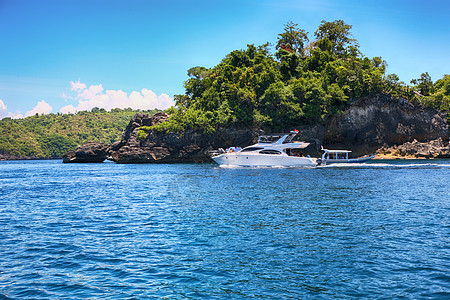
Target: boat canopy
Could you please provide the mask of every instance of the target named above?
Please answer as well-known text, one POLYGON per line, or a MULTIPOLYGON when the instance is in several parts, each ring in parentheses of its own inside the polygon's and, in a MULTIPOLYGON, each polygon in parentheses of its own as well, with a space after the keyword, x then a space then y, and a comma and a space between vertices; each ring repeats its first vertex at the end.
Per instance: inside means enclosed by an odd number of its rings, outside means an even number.
POLYGON ((347 150, 333 150, 323 149, 323 151, 330 153, 349 153, 353 151, 347 150))
POLYGON ((324 151, 323 156, 322 154, 322 159, 327 160, 333 159, 335 160, 339 160, 343 159, 348 160, 349 158, 349 153, 353 152, 349 150, 335 150, 323 149, 322 147, 322 151, 324 151))

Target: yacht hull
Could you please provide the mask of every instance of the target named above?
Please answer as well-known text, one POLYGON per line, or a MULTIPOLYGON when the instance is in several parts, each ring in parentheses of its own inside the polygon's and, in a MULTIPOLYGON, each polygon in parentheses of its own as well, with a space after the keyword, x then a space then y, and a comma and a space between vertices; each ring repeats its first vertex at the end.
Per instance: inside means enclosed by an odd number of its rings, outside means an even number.
POLYGON ((312 158, 302 157, 296 157, 281 155, 262 154, 242 153, 236 152, 238 153, 226 153, 222 154, 212 157, 212 158, 217 164, 225 166, 237 166, 254 167, 258 166, 269 167, 275 166, 290 167, 316 167, 317 163, 316 159, 312 158))

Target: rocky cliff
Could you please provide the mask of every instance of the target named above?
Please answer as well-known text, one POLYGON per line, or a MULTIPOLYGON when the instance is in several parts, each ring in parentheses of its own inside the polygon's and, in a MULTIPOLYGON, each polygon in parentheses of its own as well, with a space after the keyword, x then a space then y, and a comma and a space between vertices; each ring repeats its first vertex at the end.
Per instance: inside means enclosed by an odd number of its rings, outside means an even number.
POLYGON ((151 130, 147 132, 146 138, 139 138, 138 133, 142 126, 150 126, 165 121, 169 116, 164 113, 158 113, 152 116, 144 114, 136 114, 125 130, 121 141, 112 144, 108 151, 108 159, 118 163, 156 163, 161 162, 168 163, 191 162, 203 162, 210 161, 208 151, 229 145, 247 145, 253 142, 264 131, 253 129, 243 129, 237 128, 219 129, 215 134, 205 134, 194 131, 166 133, 161 133, 151 130))
POLYGON ((63 155, 63 163, 84 163, 99 162, 103 162, 107 157, 108 151, 110 146, 102 143, 96 142, 90 142, 78 147, 75 151, 70 151, 63 155))
MULTIPOLYGON (((310 155, 319 156, 320 144, 331 149, 343 148, 352 150, 355 155, 373 153, 382 148, 386 149, 414 141, 423 142, 440 139, 443 145, 448 144, 449 134, 449 126, 447 122, 446 115, 433 109, 416 106, 402 99, 398 100, 382 94, 363 98, 353 102, 349 108, 342 113, 320 124, 304 125, 293 128, 287 128, 283 131, 298 129, 303 140, 310 142, 311 146, 307 148, 310 155)), ((169 116, 164 113, 158 113, 152 116, 144 114, 136 114, 124 131, 121 141, 108 146, 103 146, 98 158, 92 157, 98 161, 105 157, 118 163, 156 163, 203 162, 210 161, 208 151, 222 147, 226 148, 232 146, 246 146, 255 142, 258 136, 265 133, 271 133, 270 129, 252 128, 231 128, 219 129, 213 134, 205 134, 194 131, 167 133, 162 133, 151 130, 139 133, 143 126, 151 126, 166 120, 169 116)), ((68 155, 64 162, 77 162, 79 152, 81 161, 86 158, 87 149, 79 148, 74 155, 68 155)))
POLYGON ((335 116, 325 125, 326 129, 323 138, 324 145, 331 148, 341 148, 353 150, 355 155, 373 153, 381 147, 389 147, 401 144, 415 140, 424 142, 441 138, 445 141, 448 141, 449 135, 449 127, 446 114, 442 113, 430 108, 414 105, 403 99, 394 99, 385 95, 379 94, 374 96, 362 98, 354 102, 343 114, 335 116))

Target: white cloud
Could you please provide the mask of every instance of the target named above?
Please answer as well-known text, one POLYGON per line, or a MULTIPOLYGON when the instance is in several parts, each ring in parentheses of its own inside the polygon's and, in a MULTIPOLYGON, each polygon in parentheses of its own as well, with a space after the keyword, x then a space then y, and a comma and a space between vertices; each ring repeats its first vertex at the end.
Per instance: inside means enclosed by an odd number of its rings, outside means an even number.
MULTIPOLYGON (((166 94, 157 95, 152 91, 144 88, 140 92, 136 91, 131 92, 129 95, 121 90, 105 90, 101 84, 87 87, 84 83, 71 81, 71 91, 77 92, 74 98, 78 101, 78 105, 68 105, 61 108, 59 112, 66 113, 74 113, 78 111, 89 110, 95 107, 103 108, 109 110, 116 108, 125 109, 123 108, 141 109, 145 110, 158 108, 159 109, 167 109, 175 104, 172 98, 166 94)), ((65 99, 70 99, 69 95, 65 95, 65 99)))
POLYGON ((5 116, 7 111, 7 107, 1 99, 0 100, 0 119, 4 117, 5 116))
POLYGON ((65 102, 69 101, 67 100, 71 100, 74 98, 70 96, 63 92, 62 94, 61 92, 61 97, 64 98, 65 102))
POLYGON ((104 90, 101 84, 97 85, 91 85, 89 88, 79 89, 78 97, 82 99, 88 99, 88 100, 93 98, 99 94, 104 90))
POLYGON ((39 102, 38 102, 36 106, 31 110, 25 113, 25 117, 31 116, 36 114, 49 114, 53 109, 50 105, 43 100, 39 102))
POLYGON ((8 117, 12 118, 13 119, 20 119, 24 118, 23 114, 22 114, 19 112, 13 113, 9 112, 7 116, 8 117))
POLYGON ((20 119, 37 114, 49 114, 53 109, 50 105, 43 100, 37 103, 37 105, 31 110, 27 112, 26 112, 24 116, 20 111, 16 111, 15 113, 11 112, 7 112, 7 107, 5 103, 0 99, 0 119, 4 118, 5 117, 9 117, 15 119, 20 119))
POLYGON ((80 81, 75 82, 71 81, 71 90, 73 91, 86 89, 86 85, 85 84, 80 82, 80 81))
POLYGON ((23 118, 23 115, 19 112, 18 111, 15 113, 7 112, 7 106, 0 98, 0 119, 2 119, 6 117, 9 117, 15 119, 23 118))
POLYGON ((77 108, 72 105, 67 105, 60 109, 60 112, 63 113, 73 113, 77 111, 77 108))

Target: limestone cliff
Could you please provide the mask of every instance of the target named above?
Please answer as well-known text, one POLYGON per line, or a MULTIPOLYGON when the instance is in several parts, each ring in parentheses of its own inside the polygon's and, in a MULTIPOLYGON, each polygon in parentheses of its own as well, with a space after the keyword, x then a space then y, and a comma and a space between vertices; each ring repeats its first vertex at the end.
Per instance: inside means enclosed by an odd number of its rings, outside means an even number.
POLYGON ((382 147, 398 145, 415 140, 423 142, 440 138, 447 141, 449 137, 449 128, 445 114, 432 109, 414 105, 407 101, 402 99, 394 99, 385 95, 379 94, 371 97, 362 98, 352 104, 343 114, 335 116, 325 125, 326 129, 323 138, 323 143, 328 147, 351 149, 357 155, 373 153, 378 149, 382 147))

